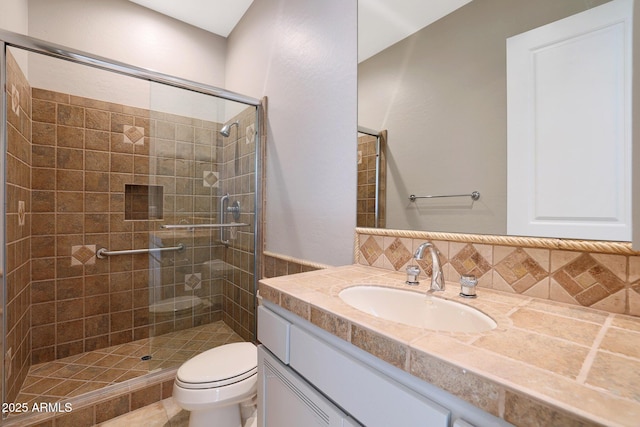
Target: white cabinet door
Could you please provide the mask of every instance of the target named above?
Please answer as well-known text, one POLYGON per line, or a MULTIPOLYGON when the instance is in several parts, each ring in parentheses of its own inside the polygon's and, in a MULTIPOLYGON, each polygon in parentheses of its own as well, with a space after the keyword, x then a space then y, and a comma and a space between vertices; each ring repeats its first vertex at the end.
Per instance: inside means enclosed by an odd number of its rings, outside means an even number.
POLYGON ((259 375, 258 394, 259 398, 258 419, 258 425, 265 427, 355 427, 359 425, 321 395, 290 369, 284 365, 260 346, 258 350, 259 360, 259 375))
POLYGON ((513 235, 627 241, 631 241, 631 70, 632 0, 615 0, 603 5, 513 37, 507 40, 508 128, 508 192, 507 233, 513 235))

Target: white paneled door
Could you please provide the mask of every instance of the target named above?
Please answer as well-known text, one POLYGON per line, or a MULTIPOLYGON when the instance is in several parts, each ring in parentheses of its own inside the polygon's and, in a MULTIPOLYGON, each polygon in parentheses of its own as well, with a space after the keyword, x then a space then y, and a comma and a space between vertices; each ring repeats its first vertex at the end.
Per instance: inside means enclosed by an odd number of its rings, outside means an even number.
POLYGON ((631 241, 631 70, 632 0, 615 0, 603 5, 507 39, 508 125, 508 234, 517 235, 622 241, 631 241))

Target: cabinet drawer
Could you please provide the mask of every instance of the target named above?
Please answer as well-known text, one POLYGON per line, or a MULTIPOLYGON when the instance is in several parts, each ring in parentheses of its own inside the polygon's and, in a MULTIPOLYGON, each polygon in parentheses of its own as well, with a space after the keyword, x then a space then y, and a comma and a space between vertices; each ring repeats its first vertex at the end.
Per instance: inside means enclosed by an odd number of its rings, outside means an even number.
POLYGON ((291 325, 288 321, 262 306, 258 306, 258 340, 263 344, 277 357, 285 364, 289 364, 290 332, 291 325))
POLYGON ((293 325, 291 331, 290 366, 335 402, 339 402, 340 406, 361 423, 370 427, 400 425, 404 427, 415 426, 448 427, 451 419, 449 410, 420 395, 377 371, 365 365, 318 338, 293 325))
POLYGON ((306 427, 310 426, 325 427, 359 427, 360 425, 351 419, 301 378, 290 368, 284 365, 265 350, 263 346, 258 346, 259 372, 258 387, 259 405, 259 425, 266 427, 306 427))

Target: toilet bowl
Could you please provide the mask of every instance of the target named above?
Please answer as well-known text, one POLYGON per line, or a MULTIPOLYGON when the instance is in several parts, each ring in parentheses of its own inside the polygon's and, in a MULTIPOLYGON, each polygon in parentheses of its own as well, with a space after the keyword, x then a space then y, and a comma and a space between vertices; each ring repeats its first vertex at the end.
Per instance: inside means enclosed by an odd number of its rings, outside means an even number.
POLYGON ((257 349, 254 344, 246 342, 223 345, 206 351, 195 356, 184 363, 177 372, 173 390, 173 398, 180 407, 191 412, 189 419, 189 427, 242 427, 240 403, 253 398, 256 394, 257 388, 257 349))

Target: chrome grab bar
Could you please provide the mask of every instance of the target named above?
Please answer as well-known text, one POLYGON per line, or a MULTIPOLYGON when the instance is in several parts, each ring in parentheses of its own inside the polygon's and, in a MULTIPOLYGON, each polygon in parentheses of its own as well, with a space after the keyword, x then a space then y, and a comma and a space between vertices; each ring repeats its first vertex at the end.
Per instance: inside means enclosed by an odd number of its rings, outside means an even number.
POLYGON ((147 248, 143 249, 121 250, 117 251, 110 251, 105 248, 100 248, 96 253, 97 258, 103 259, 109 256, 119 255, 140 254, 150 253, 155 252, 176 251, 180 251, 184 250, 186 246, 180 242, 178 245, 179 246, 169 247, 147 248))
POLYGON ((457 197, 471 197, 472 200, 477 200, 480 198, 480 194, 478 191, 474 191, 470 194, 466 194, 446 195, 435 195, 419 196, 413 195, 413 194, 408 197, 411 202, 415 202, 416 199, 429 198, 434 198, 457 197))
POLYGON ((244 226, 248 226, 251 224, 243 223, 229 223, 227 224, 171 224, 161 225, 160 228, 165 229, 184 229, 205 228, 210 228, 233 227, 244 226))

